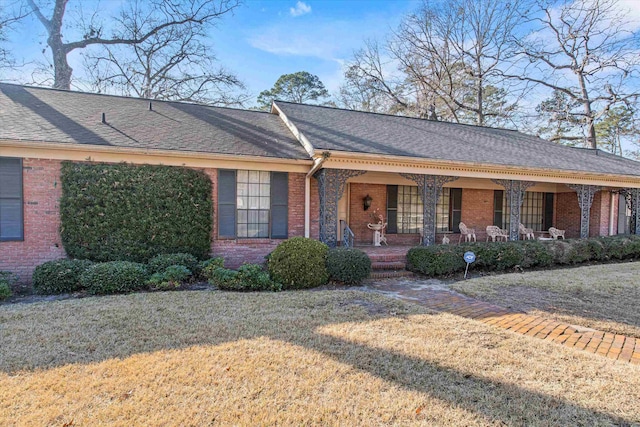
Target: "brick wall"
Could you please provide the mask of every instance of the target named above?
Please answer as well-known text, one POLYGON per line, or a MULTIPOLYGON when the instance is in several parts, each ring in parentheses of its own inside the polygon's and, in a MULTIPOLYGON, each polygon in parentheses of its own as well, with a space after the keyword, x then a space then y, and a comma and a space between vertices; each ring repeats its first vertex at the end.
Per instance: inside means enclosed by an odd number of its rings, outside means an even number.
MULTIPOLYGON (((461 220, 467 227, 475 229, 477 240, 483 242, 486 238, 486 226, 493 225, 494 207, 494 190, 462 189, 462 205, 461 220)), ((458 241, 459 236, 451 236, 454 242, 458 241)))
POLYGON ((61 196, 60 173, 61 161, 33 159, 23 159, 24 233, 24 241, 0 242, 0 270, 10 271, 17 274, 22 282, 30 281, 33 270, 36 266, 44 262, 65 257, 66 255, 61 243, 59 232, 60 223, 59 202, 61 196))
MULTIPOLYGON (((0 270, 10 271, 18 274, 23 282, 30 281, 34 268, 44 262, 66 257, 59 234, 60 223, 59 202, 61 195, 60 172, 61 161, 48 160, 24 159, 23 164, 24 220, 24 241, 10 242, 0 242, 0 270)), ((236 268, 244 263, 263 263, 265 256, 275 248, 282 240, 278 239, 244 239, 218 240, 216 215, 217 209, 217 169, 202 169, 210 178, 212 182, 214 208, 212 254, 223 256, 228 267, 236 268)), ((305 175, 301 173, 289 173, 289 196, 288 229, 289 237, 304 236, 304 185, 305 175)), ((316 189, 314 205, 318 206, 316 189)))
MULTIPOLYGON (((581 213, 576 192, 568 192, 556 194, 556 203, 555 222, 557 228, 566 230, 566 238, 580 238, 580 223, 581 213)), ((605 236, 609 235, 610 199, 610 192, 606 191, 599 191, 594 196, 590 212, 589 227, 589 236, 605 236)), ((614 231, 617 230, 617 202, 614 203, 614 231)))
MULTIPOLYGON (((355 236, 355 240, 356 244, 368 244, 373 242, 373 231, 367 228, 367 223, 378 223, 372 216, 375 211, 379 212, 386 219, 387 214, 386 211, 387 204, 386 195, 386 185, 376 184, 368 184, 352 183, 350 187, 351 196, 349 202, 349 225, 355 236), (363 205, 363 200, 368 194, 372 199, 371 207, 365 212, 363 205)), ((387 234, 387 238, 390 244, 396 242, 396 235, 387 234)))

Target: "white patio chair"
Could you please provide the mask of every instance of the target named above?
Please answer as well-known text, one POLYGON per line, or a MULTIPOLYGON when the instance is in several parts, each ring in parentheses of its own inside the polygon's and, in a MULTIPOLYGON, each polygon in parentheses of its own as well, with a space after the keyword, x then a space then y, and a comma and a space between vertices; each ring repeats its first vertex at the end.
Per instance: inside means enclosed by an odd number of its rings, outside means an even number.
POLYGON ((521 222, 519 225, 519 234, 523 235, 525 240, 531 240, 535 239, 534 232, 532 228, 526 228, 521 222))
POLYGON ((500 239, 503 238, 505 242, 506 241, 507 241, 509 237, 509 233, 507 231, 500 228, 496 226, 491 225, 486 227, 487 241, 488 241, 490 237, 494 243, 496 240, 496 238, 500 239))
POLYGON ((567 230, 561 230, 554 227, 550 227, 548 231, 552 239, 556 240, 559 238, 557 237, 562 237, 563 241, 565 238, 565 231, 567 230))
POLYGON ((459 243, 461 242, 463 235, 465 239, 465 242, 472 242, 470 241, 476 242, 476 236, 475 229, 469 228, 462 222, 460 222, 459 225, 460 232, 459 243))

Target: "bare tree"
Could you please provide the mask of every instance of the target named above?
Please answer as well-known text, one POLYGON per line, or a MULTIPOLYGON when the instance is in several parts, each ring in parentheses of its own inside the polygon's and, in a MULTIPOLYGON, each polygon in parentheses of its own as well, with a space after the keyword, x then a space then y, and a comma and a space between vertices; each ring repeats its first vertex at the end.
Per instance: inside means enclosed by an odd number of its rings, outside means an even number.
POLYGON ((340 87, 339 103, 346 108, 357 109, 373 112, 383 112, 393 114, 399 113, 411 116, 416 116, 416 104, 414 98, 407 93, 404 75, 396 70, 397 64, 387 51, 375 40, 365 40, 365 46, 355 52, 351 61, 345 69, 345 83, 340 87))
POLYGON ((512 31, 520 22, 524 0, 516 0, 508 3, 498 0, 453 0, 444 4, 425 0, 419 10, 406 17, 382 48, 376 43, 368 41, 364 48, 355 53, 345 76, 348 84, 369 87, 373 93, 383 95, 393 105, 395 112, 425 118, 439 118, 449 121, 480 124, 497 124, 510 117, 515 110, 518 100, 517 96, 508 101, 515 92, 513 87, 507 85, 501 75, 505 57, 510 54, 509 43, 512 31), (392 63, 396 71, 389 70, 392 63))
MULTIPOLYGON (((237 91, 244 89, 242 82, 232 73, 216 65, 216 59, 209 47, 204 44, 205 35, 201 26, 187 24, 182 26, 164 28, 143 42, 131 45, 103 46, 100 51, 90 50, 83 54, 85 65, 93 91, 100 93, 105 92, 152 99, 198 102, 213 105, 241 105, 249 97, 237 91)), ((140 23, 130 23, 137 27, 140 23)))
POLYGON ((52 60, 55 75, 53 88, 70 89, 73 71, 68 61, 68 56, 71 52, 92 46, 137 45, 142 44, 164 30, 192 25, 206 27, 227 13, 231 12, 238 4, 238 0, 156 0, 134 1, 129 9, 122 9, 119 15, 110 19, 113 23, 110 36, 106 34, 108 30, 100 20, 98 13, 82 16, 69 25, 65 19, 68 0, 55 0, 49 19, 45 16, 42 5, 37 4, 35 0, 26 0, 39 22, 44 26, 48 35, 47 44, 51 50, 52 60), (83 36, 74 41, 69 41, 63 34, 63 29, 77 27, 83 36))
POLYGON ((573 115, 579 117, 584 127, 584 138, 588 147, 597 148, 596 122, 615 105, 628 105, 637 99, 640 94, 637 86, 630 83, 638 78, 638 52, 639 42, 638 33, 631 31, 617 0, 585 0, 565 1, 558 8, 542 0, 538 0, 538 14, 527 23, 537 25, 527 37, 514 38, 514 42, 518 48, 523 72, 508 75, 514 79, 528 81, 564 94, 572 102, 578 103, 583 111, 573 111, 573 115))
POLYGON ((14 65, 14 59, 10 51, 3 46, 7 39, 7 34, 12 28, 14 24, 24 18, 29 12, 24 8, 20 2, 12 2, 6 1, 4 2, 0 2, 0 68, 12 67, 14 65))
POLYGON ((505 58, 510 54, 509 45, 514 29, 520 22, 523 4, 521 0, 506 2, 498 0, 453 0, 445 4, 425 1, 421 9, 404 20, 392 39, 390 49, 403 68, 409 82, 438 97, 454 121, 465 122, 472 121, 479 125, 483 125, 495 118, 508 116, 516 105, 505 101, 510 90, 505 86, 501 76, 505 58))

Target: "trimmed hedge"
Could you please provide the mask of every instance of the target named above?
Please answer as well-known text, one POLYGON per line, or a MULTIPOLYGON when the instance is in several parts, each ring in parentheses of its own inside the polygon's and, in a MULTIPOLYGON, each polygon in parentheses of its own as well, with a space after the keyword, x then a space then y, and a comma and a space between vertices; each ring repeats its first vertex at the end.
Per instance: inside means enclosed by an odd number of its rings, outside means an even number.
POLYGON ((72 257, 92 260, 97 262, 124 260, 146 262, 158 254, 175 253, 188 253, 203 260, 209 253, 212 225, 212 198, 211 181, 204 172, 181 167, 119 164, 91 164, 63 162, 61 175, 62 195, 60 205, 62 242, 67 253, 72 257))
POLYGON ((108 294, 132 292, 144 288, 148 275, 146 267, 142 264, 125 261, 113 261, 93 265, 80 276, 80 283, 89 293, 97 295, 102 294, 108 294))
POLYGON ((220 257, 214 257, 216 258, 211 258, 200 262, 198 266, 200 278, 208 280, 210 279, 214 271, 219 268, 224 268, 224 259, 220 257))
POLYGON ((316 287, 327 283, 329 278, 326 265, 328 245, 315 240, 302 237, 294 237, 279 244, 273 252, 268 256, 268 268, 270 276, 274 281, 282 284, 284 289, 303 289, 316 287))
POLYGON ((327 270, 331 279, 335 281, 347 284, 360 284, 364 279, 368 278, 371 272, 371 260, 363 251, 353 248, 338 248, 329 250, 327 258, 327 270))
POLYGON ((57 260, 46 262, 36 267, 32 278, 34 290, 40 294, 57 294, 73 292, 81 290, 80 277, 85 271, 93 265, 92 261, 84 260, 59 259, 57 260))
POLYGON ((12 273, 4 271, 0 271, 0 301, 7 298, 11 297, 12 293, 11 289, 11 285, 16 281, 16 276, 12 273))
POLYGON ((408 270, 430 276, 450 275, 457 272, 464 271, 466 264, 463 259, 463 254, 467 251, 473 251, 476 255, 476 260, 472 265, 472 270, 491 271, 500 271, 557 265, 574 265, 591 261, 601 261, 640 258, 640 235, 600 237, 586 239, 559 240, 549 241, 529 241, 474 243, 455 245, 441 245, 411 248, 407 254, 408 270))
POLYGON ((167 290, 180 288, 182 284, 192 276, 192 271, 183 265, 172 265, 167 267, 164 271, 155 273, 147 280, 147 284, 151 290, 167 290))
POLYGON ((236 271, 218 267, 213 271, 210 283, 215 285, 222 290, 238 291, 242 292, 259 291, 278 291, 282 290, 282 285, 272 280, 267 272, 264 271, 260 265, 254 264, 245 264, 236 271))
POLYGON ((176 253, 174 254, 164 254, 158 255, 149 260, 148 265, 148 269, 149 273, 163 273, 168 267, 178 265, 183 266, 190 271, 190 275, 199 272, 199 262, 193 255, 185 253, 176 253))

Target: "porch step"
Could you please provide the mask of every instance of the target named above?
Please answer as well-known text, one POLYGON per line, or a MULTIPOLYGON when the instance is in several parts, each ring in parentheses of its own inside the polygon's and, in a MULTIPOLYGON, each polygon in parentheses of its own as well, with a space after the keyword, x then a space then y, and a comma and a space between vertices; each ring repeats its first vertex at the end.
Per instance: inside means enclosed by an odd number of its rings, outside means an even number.
POLYGON ((367 254, 370 259, 372 263, 395 263, 399 262, 404 264, 406 261, 406 254, 367 254))
POLYGON ((371 265, 373 270, 402 270, 406 269, 406 263, 403 261, 372 261, 371 265))
POLYGON ((415 274, 411 272, 406 270, 378 270, 380 271, 375 271, 370 274, 369 279, 381 279, 392 278, 405 277, 409 277, 415 274))

